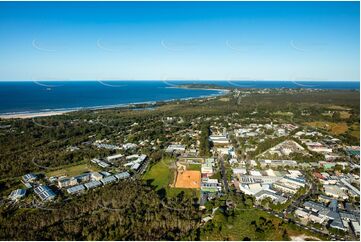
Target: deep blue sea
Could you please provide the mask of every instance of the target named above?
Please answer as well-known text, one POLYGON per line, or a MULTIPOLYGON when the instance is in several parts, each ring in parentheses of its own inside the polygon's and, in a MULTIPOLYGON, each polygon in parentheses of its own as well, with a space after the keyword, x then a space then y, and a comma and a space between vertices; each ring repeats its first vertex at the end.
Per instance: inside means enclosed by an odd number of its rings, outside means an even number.
POLYGON ((196 83, 215 84, 223 86, 232 86, 240 88, 308 88, 331 89, 360 89, 360 82, 309 82, 273 81, 167 81, 75 81, 39 82, 25 81, 23 82, 0 82, 0 114, 26 113, 39 112, 69 110, 74 110, 88 108, 99 108, 119 106, 137 103, 196 98, 221 94, 221 91, 211 90, 195 90, 175 88, 176 85, 183 84, 196 83))

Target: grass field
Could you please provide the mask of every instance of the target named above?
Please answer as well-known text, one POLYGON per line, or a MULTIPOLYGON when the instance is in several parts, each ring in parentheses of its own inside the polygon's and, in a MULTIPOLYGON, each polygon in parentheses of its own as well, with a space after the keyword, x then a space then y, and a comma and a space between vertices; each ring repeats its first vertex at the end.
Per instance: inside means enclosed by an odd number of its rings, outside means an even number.
POLYGON ((330 132, 331 133, 335 135, 337 135, 345 133, 348 129, 348 127, 346 123, 342 122, 338 123, 328 122, 318 121, 314 121, 316 122, 310 122, 304 123, 307 125, 316 128, 320 128, 330 132))
POLYGON ((174 176, 174 172, 175 171, 170 168, 171 163, 175 161, 172 159, 164 159, 159 162, 151 167, 143 176, 143 180, 153 180, 151 184, 154 186, 156 186, 156 190, 159 190, 163 188, 165 189, 168 197, 174 197, 178 195, 179 193, 184 192, 186 196, 191 198, 195 197, 199 197, 199 189, 174 188, 169 186, 173 181, 174 176))
POLYGON ((188 170, 202 171, 201 170, 201 164, 188 164, 187 169, 188 170))
POLYGON ((65 167, 62 168, 54 171, 50 171, 46 173, 46 176, 50 177, 51 176, 75 176, 80 174, 83 173, 91 171, 97 171, 99 170, 87 164, 80 164, 78 165, 77 165, 65 167))
POLYGON ((153 180, 152 185, 156 187, 157 191, 158 190, 162 188, 168 188, 170 182, 172 182, 171 179, 173 177, 172 172, 169 166, 175 160, 169 159, 163 159, 156 164, 154 165, 144 174, 143 179, 146 180, 153 180))
POLYGON ((284 112, 279 111, 272 113, 275 115, 282 116, 286 116, 290 117, 294 115, 292 112, 284 112))
POLYGON ((359 139, 360 139, 360 128, 359 124, 355 123, 353 124, 352 124, 350 128, 351 130, 350 134, 355 137, 359 139))

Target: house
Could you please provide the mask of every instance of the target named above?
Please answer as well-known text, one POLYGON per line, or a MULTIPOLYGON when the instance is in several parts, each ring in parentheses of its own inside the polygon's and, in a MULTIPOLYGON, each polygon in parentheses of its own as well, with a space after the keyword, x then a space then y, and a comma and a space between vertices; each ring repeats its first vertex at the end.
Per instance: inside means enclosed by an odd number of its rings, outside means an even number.
POLYGON ((39 198, 43 201, 48 201, 54 199, 56 196, 54 192, 47 186, 43 185, 40 185, 34 189, 34 191, 39 198))
POLYGON ((9 196, 9 199, 13 200, 15 200, 13 201, 18 200, 22 198, 26 195, 26 190, 24 189, 19 189, 12 191, 9 196))

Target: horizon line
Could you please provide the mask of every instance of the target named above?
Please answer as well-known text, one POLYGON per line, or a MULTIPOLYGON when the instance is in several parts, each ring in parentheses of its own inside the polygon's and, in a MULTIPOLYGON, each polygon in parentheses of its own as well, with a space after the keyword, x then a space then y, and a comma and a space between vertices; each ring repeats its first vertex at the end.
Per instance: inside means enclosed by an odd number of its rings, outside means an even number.
POLYGON ((86 82, 113 81, 132 81, 137 82, 141 81, 158 82, 166 82, 170 81, 185 82, 193 81, 194 82, 202 82, 206 81, 219 82, 269 82, 321 82, 360 82, 360 80, 261 80, 263 79, 257 80, 252 79, 248 80, 231 80, 223 79, 225 80, 215 79, 195 79, 197 80, 191 79, 183 80, 175 79, 160 80, 156 79, 136 79, 138 80, 130 79, 107 79, 109 80, 101 79, 82 79, 68 80, 64 79, 66 80, 0 80, 0 82, 79 82, 83 81, 86 82))

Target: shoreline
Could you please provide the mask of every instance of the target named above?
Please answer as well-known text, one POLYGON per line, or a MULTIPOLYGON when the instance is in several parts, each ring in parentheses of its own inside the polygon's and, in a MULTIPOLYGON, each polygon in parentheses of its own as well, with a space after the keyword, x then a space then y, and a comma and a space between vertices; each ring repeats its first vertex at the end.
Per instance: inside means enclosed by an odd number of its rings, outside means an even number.
MULTIPOLYGON (((135 105, 145 105, 143 104, 149 105, 153 104, 155 105, 160 102, 164 103, 168 103, 176 101, 184 101, 198 99, 202 99, 206 98, 222 96, 230 92, 229 90, 223 89, 205 89, 199 88, 199 90, 209 90, 216 91, 220 92, 216 94, 212 94, 205 96, 204 95, 197 97, 192 97, 176 99, 163 100, 153 101, 140 102, 136 103, 120 104, 100 106, 84 107, 75 108, 71 108, 64 110, 55 110, 57 109, 46 111, 37 111, 33 112, 29 111, 9 113, 0 114, 0 119, 24 119, 40 117, 46 117, 58 115, 62 115, 67 113, 81 111, 92 111, 108 109, 117 108, 127 108, 131 107, 135 105)), ((185 88, 177 87, 183 89, 193 89, 191 88, 185 88)), ((171 88, 178 88, 176 87, 168 87, 171 88)))

